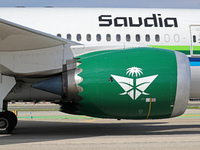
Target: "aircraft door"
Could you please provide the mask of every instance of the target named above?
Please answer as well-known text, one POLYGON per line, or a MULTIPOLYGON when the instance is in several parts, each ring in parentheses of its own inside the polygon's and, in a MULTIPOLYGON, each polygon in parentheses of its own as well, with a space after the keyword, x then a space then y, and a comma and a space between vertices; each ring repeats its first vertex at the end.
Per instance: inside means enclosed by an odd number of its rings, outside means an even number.
POLYGON ((190 28, 190 35, 191 33, 190 37, 191 39, 190 54, 192 58, 192 56, 196 56, 200 57, 200 25, 191 25, 190 28))

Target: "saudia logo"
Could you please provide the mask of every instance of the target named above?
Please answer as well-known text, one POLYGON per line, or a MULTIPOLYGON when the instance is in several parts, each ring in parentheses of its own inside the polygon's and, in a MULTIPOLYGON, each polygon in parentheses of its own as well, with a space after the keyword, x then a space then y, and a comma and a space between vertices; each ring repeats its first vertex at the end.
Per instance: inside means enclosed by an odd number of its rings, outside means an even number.
POLYGON ((145 92, 145 91, 156 78, 159 75, 154 75, 146 77, 140 78, 139 77, 144 74, 143 73, 141 68, 133 67, 127 69, 127 74, 133 78, 129 78, 115 75, 111 75, 121 87, 125 92, 121 93, 120 94, 120 95, 124 95, 128 94, 133 100, 137 100, 137 99, 141 94, 145 95, 149 95, 150 94, 145 92))
POLYGON ((130 17, 118 17, 112 18, 112 15, 103 15, 99 16, 99 22, 100 22, 99 26, 102 27, 110 27, 112 24, 115 27, 123 27, 121 26, 128 27, 142 27, 140 26, 149 27, 178 27, 178 25, 177 18, 172 17, 168 17, 164 18, 160 15, 162 14, 152 14, 152 16, 143 18, 141 17, 136 18, 130 17))

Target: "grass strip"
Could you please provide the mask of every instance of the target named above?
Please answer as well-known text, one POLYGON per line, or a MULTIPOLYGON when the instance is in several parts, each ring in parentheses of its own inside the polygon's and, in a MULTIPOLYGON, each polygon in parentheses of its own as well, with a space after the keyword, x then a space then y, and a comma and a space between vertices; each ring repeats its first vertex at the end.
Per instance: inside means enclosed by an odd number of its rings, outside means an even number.
POLYGON ((200 114, 184 114, 178 117, 176 118, 200 118, 200 114))
POLYGON ((67 115, 65 116, 22 116, 17 118, 22 119, 97 119, 93 117, 83 116, 68 115, 67 115))
MULTIPOLYGON (((61 109, 9 109, 9 111, 13 110, 18 111, 58 111, 61 109)), ((200 109, 200 106, 188 106, 187 109, 200 109)))
POLYGON ((200 106, 187 106, 187 109, 200 109, 200 106))
POLYGON ((9 111, 14 111, 12 110, 17 111, 59 111, 61 109, 9 109, 9 111))

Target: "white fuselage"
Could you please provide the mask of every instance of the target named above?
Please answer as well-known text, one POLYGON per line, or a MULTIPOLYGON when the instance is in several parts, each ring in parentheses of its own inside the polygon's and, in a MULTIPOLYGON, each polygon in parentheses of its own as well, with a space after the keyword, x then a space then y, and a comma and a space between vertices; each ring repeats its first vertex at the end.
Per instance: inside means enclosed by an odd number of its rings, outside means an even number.
POLYGON ((37 8, 0 8, 0 16, 1 18, 21 25, 41 31, 47 33, 55 35, 60 34, 63 38, 67 38, 67 34, 71 34, 71 40, 87 45, 94 44, 104 44, 109 43, 109 44, 122 42, 125 43, 135 43, 143 45, 190 45, 190 25, 199 25, 200 23, 199 10, 181 10, 159 9, 126 9, 104 8, 37 8), (169 26, 172 25, 171 27, 166 27, 165 18, 177 18, 177 26, 176 28, 172 19, 167 21, 169 26), (145 19, 154 17, 155 14, 157 22, 157 26, 152 19, 147 19, 147 24, 145 27, 145 19), (160 35, 160 41, 155 41, 155 36, 156 34, 160 35), (106 35, 111 34, 111 40, 109 41, 106 40, 106 35), (121 35, 121 40, 117 42, 116 36, 117 34, 121 35), (136 41, 136 36, 138 33, 141 37, 140 41, 136 41), (146 41, 145 37, 148 33, 150 36, 150 41, 146 41), (91 34, 91 41, 87 41, 87 34, 91 34), (126 41, 126 35, 130 33, 130 41, 126 41), (99 42, 96 38, 99 33, 101 35, 101 39, 99 42), (109 20, 113 23, 109 26, 100 26, 100 24, 104 25, 109 24, 109 20), (77 40, 77 36, 79 33, 81 36, 81 40, 77 40), (99 21, 100 15, 104 21, 99 21), (106 15, 112 17, 103 17, 106 15), (127 20, 124 23, 124 18, 127 20), (142 23, 140 24, 140 18, 142 23), (169 37, 165 35, 169 35, 169 37))
MULTIPOLYGON (((195 49, 200 51, 200 16, 199 18, 200 10, 176 9, 147 9, 99 8, 0 8, 0 18, 27 27, 64 38, 82 44, 83 48, 77 52, 79 46, 74 46, 72 49, 75 56, 100 49, 99 47, 107 46, 122 45, 125 47, 134 47, 134 45, 138 45, 156 47, 177 50, 184 52, 190 57, 195 49), (88 51, 87 47, 90 47, 88 51)), ((200 65, 196 64, 191 66, 192 75, 191 86, 191 98, 200 98, 200 65)))

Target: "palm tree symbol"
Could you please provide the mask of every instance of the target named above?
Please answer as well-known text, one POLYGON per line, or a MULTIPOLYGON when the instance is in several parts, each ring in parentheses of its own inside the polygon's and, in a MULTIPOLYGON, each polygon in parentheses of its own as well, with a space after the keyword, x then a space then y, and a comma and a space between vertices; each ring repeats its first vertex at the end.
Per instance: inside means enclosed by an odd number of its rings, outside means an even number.
POLYGON ((137 88, 136 79, 137 77, 142 75, 143 73, 141 68, 138 68, 134 66, 135 67, 128 68, 127 71, 126 75, 127 73, 130 77, 130 74, 133 78, 133 86, 134 94, 133 92, 134 101, 135 99, 135 95, 137 88))
POLYGON ((140 68, 134 67, 129 68, 127 69, 127 73, 126 74, 130 75, 128 76, 132 75, 133 78, 134 73, 137 78, 138 74, 140 77, 142 73, 143 75, 142 69, 140 68))

